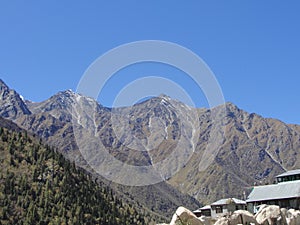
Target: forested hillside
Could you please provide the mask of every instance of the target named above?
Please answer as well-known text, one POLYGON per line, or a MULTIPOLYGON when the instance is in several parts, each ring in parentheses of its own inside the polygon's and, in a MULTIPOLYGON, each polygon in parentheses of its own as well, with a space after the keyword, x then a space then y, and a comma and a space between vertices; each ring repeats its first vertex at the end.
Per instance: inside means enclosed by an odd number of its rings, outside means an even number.
POLYGON ((108 224, 114 225, 123 224, 151 224, 150 216, 140 215, 143 214, 142 210, 137 210, 132 206, 123 202, 114 196, 113 192, 107 187, 103 187, 95 182, 89 175, 78 169, 61 155, 48 146, 44 146, 41 142, 30 136, 24 131, 20 132, 12 131, 0 126, 0 224, 99 224, 103 225, 108 224))

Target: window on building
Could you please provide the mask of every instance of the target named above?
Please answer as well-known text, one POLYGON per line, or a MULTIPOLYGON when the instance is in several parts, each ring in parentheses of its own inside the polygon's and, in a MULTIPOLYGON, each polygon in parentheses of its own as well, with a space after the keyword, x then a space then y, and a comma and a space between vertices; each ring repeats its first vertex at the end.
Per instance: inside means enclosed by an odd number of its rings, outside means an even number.
POLYGON ((283 208, 287 208, 291 205, 290 204, 289 200, 282 200, 278 202, 278 205, 281 205, 279 206, 283 208))
POLYGON ((216 206, 216 213, 223 213, 223 207, 221 206, 216 206))

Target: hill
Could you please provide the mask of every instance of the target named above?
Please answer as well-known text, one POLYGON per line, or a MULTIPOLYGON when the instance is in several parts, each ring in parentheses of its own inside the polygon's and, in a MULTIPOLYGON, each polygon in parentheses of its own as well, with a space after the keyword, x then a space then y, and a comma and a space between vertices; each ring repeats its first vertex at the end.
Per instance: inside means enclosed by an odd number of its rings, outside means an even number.
MULTIPOLYGON (((151 224, 151 217, 140 207, 138 209, 117 198, 112 190, 106 186, 102 186, 94 181, 94 179, 84 171, 76 168, 75 164, 68 161, 59 153, 48 146, 42 144, 40 140, 37 140, 25 131, 14 131, 0 126, 0 133, 0 224, 103 224, 151 224)), ((17 127, 13 123, 8 127, 17 127)))
MULTIPOLYGON (((80 123, 90 127, 94 126, 94 122, 82 116, 80 122, 80 118, 76 118, 76 124, 73 123, 73 119, 77 115, 74 107, 79 100, 81 107, 92 108, 96 110, 96 119, 99 126, 97 129, 101 129, 100 135, 103 139, 103 143, 109 144, 112 137, 110 137, 109 120, 111 110, 102 106, 92 99, 87 97, 76 94, 69 90, 55 94, 49 99, 40 103, 33 103, 26 100, 26 106, 30 112, 28 115, 19 110, 18 117, 10 116, 9 110, 5 114, 7 119, 11 119, 24 129, 31 133, 35 134, 48 144, 55 147, 68 159, 76 164, 76 166, 82 168, 104 185, 108 186, 113 189, 118 196, 133 205, 136 205, 137 202, 148 210, 153 212, 162 217, 167 218, 172 215, 173 211, 180 205, 195 207, 196 208, 200 206, 198 201, 186 194, 183 194, 171 185, 163 181, 155 185, 139 187, 132 187, 120 185, 104 178, 97 173, 86 161, 79 150, 75 137, 73 129, 75 125, 80 123), (102 130, 100 126, 104 126, 102 130)), ((109 147, 115 156, 123 160, 131 159, 131 161, 146 162, 147 156, 139 151, 129 151, 129 155, 124 155, 124 147, 121 148, 109 147)), ((13 93, 10 104, 13 105, 18 100, 20 95, 16 92, 11 90, 3 83, 1 84, 5 86, 3 89, 8 90, 13 93)), ((118 145, 117 140, 115 137, 113 145, 118 145)))

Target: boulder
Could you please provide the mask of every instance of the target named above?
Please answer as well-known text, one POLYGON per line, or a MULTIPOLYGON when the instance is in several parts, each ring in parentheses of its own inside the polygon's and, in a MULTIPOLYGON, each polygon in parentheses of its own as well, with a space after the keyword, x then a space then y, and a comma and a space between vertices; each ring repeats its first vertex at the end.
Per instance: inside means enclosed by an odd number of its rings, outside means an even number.
POLYGON ((238 210, 232 213, 225 215, 217 220, 204 216, 197 218, 192 212, 187 209, 183 207, 178 208, 173 216, 170 224, 159 224, 162 225, 239 225, 239 224, 243 225, 247 224, 256 225, 300 225, 300 210, 290 209, 288 210, 275 205, 262 205, 259 210, 255 216, 251 213, 247 211, 243 210, 238 210))
POLYGON ((186 224, 191 225, 204 225, 191 211, 183 207, 179 207, 176 211, 172 218, 170 225, 186 224))
POLYGON ((228 214, 220 218, 216 221, 215 225, 228 225, 247 224, 251 224, 258 225, 254 216, 254 215, 247 211, 243 210, 237 210, 232 214, 228 214))
POLYGON ((281 213, 282 223, 285 225, 289 225, 288 221, 287 220, 288 217, 290 217, 290 214, 286 208, 282 208, 280 209, 281 213))
POLYGON ((214 225, 231 225, 230 219, 226 217, 222 217, 218 219, 214 225))
POLYGON ((238 210, 234 212, 230 217, 231 224, 249 224, 251 223, 256 225, 258 224, 253 214, 245 210, 238 210))
POLYGON ((202 216, 197 218, 205 225, 214 225, 216 221, 211 218, 211 217, 202 216))
POLYGON ((285 216, 287 225, 299 225, 300 223, 300 211, 298 210, 293 209, 285 210, 287 209, 282 209, 282 215, 284 212, 285 216))
POLYGON ((264 224, 271 225, 300 225, 300 211, 298 210, 292 209, 286 210, 288 209, 282 208, 280 210, 279 206, 270 206, 264 205, 266 206, 261 207, 259 211, 256 215, 255 217, 258 223, 262 225, 266 225, 264 224))
POLYGON ((255 216, 256 221, 261 225, 286 225, 286 224, 283 217, 281 215, 281 211, 279 206, 273 205, 268 205, 270 206, 262 207, 255 216))

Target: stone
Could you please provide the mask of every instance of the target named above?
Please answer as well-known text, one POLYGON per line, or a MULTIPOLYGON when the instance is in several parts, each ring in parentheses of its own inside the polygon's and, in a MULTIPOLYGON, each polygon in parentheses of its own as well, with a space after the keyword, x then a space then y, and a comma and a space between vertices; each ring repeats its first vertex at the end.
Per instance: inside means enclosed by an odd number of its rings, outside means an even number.
POLYGON ((204 225, 191 211, 183 207, 179 207, 176 211, 171 220, 170 225, 184 224, 193 225, 204 225))
POLYGON ((256 215, 255 218, 259 225, 284 225, 284 223, 283 219, 281 215, 281 211, 279 206, 273 205, 269 205, 271 206, 267 206, 260 209, 256 215))

